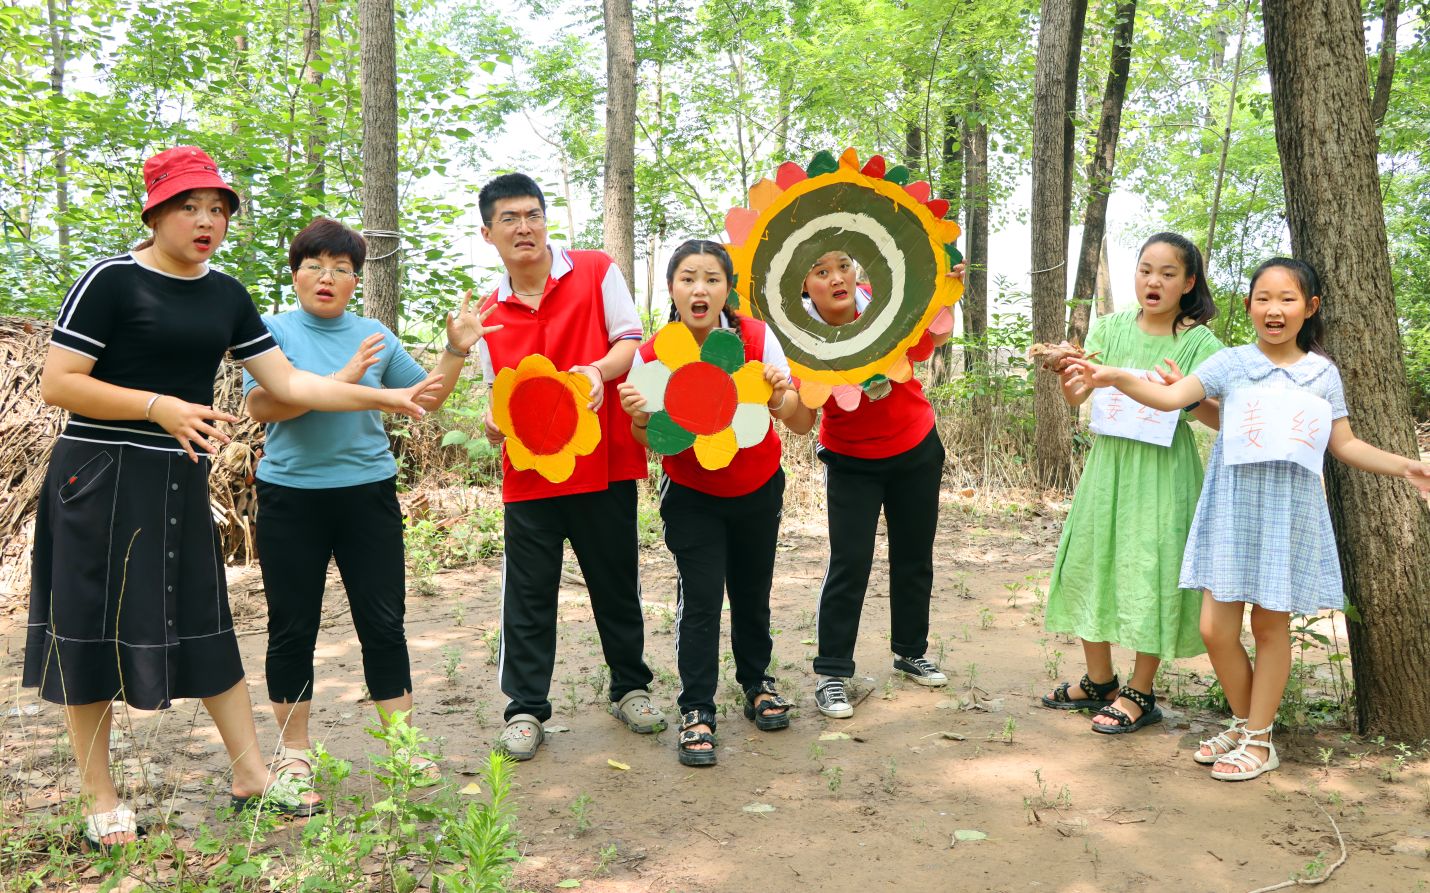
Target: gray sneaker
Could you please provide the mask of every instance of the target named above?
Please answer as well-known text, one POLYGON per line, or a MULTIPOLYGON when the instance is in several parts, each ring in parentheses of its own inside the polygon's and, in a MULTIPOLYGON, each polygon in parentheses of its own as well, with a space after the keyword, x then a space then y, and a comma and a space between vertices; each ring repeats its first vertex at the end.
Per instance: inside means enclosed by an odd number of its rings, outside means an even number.
POLYGON ((893 663, 893 669, 904 674, 915 683, 929 687, 941 687, 947 684, 947 676, 932 662, 921 656, 912 658, 897 656, 893 663))
POLYGON ((826 678, 818 683, 815 693, 815 701, 818 709, 823 715, 835 718, 847 718, 853 715, 854 709, 847 696, 844 680, 839 678, 826 678))

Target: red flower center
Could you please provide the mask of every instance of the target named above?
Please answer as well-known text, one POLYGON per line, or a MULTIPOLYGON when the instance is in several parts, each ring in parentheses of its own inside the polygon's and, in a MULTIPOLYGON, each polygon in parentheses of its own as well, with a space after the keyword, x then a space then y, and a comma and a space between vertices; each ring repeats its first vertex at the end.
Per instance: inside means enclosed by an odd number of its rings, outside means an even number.
POLYGON ((682 428, 697 435, 712 435, 729 427, 738 404, 738 394, 731 376, 719 367, 703 362, 693 362, 676 369, 668 381, 664 399, 664 408, 673 420, 682 428))
POLYGON ((538 455, 550 455, 560 452, 574 436, 577 425, 577 408, 574 396, 564 382, 547 377, 525 379, 516 385, 510 398, 509 409, 515 434, 531 453, 538 455))

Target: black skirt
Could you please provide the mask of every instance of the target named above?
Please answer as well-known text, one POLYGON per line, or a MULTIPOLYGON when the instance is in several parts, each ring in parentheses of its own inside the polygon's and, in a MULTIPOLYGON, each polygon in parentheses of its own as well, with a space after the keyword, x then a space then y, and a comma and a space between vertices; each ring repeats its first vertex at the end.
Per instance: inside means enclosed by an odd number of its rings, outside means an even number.
POLYGON ((34 536, 31 598, 22 685, 37 688, 47 702, 74 705, 120 700, 142 709, 167 708, 173 698, 208 697, 226 692, 244 677, 228 602, 223 563, 210 508, 207 458, 194 463, 184 453, 62 438, 55 443, 39 503, 34 536))

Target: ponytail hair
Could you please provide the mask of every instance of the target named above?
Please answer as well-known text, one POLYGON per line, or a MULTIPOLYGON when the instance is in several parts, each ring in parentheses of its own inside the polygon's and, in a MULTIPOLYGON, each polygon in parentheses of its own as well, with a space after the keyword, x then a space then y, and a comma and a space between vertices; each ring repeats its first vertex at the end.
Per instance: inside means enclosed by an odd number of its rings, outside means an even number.
POLYGON ((1180 297, 1179 310, 1173 324, 1173 335, 1177 333, 1184 321, 1190 320, 1194 325, 1203 325, 1215 317, 1219 312, 1211 293, 1207 280, 1204 262, 1200 250, 1189 240, 1180 234, 1172 232, 1160 232, 1149 237, 1138 252, 1138 258, 1153 244, 1167 244, 1176 250, 1188 275, 1193 276, 1193 287, 1180 297))
MULTIPOLYGON (((701 239, 690 239, 678 246, 672 255, 667 267, 667 283, 668 291, 673 285, 673 280, 680 263, 687 258, 694 255, 708 255, 714 257, 725 275, 728 288, 733 289, 734 277, 733 263, 724 246, 714 241, 701 239)), ((721 311, 721 325, 725 328, 735 328, 738 324, 726 305, 721 311)), ((672 300, 668 322, 675 322, 680 319, 678 309, 672 300)))
POLYGON ((1262 274, 1273 268, 1285 269, 1296 281, 1309 311, 1311 297, 1318 297, 1322 300, 1316 313, 1307 316, 1296 336, 1297 346, 1303 351, 1328 356, 1321 342, 1325 333, 1324 311, 1325 299, 1317 271, 1306 262, 1295 258, 1274 257, 1259 265, 1251 275, 1247 295, 1248 305, 1255 290, 1257 281, 1262 274))

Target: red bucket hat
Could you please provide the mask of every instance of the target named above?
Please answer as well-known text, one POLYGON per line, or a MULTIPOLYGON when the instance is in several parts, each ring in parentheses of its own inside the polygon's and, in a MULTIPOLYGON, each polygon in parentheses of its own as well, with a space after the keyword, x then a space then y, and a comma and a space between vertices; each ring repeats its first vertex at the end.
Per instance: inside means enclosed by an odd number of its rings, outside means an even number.
POLYGON ((213 159, 197 146, 178 146, 159 153, 146 161, 143 168, 144 181, 147 195, 143 211, 144 216, 160 204, 178 194, 194 189, 216 189, 226 193, 229 200, 231 213, 237 213, 240 203, 239 196, 222 178, 213 159))

